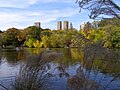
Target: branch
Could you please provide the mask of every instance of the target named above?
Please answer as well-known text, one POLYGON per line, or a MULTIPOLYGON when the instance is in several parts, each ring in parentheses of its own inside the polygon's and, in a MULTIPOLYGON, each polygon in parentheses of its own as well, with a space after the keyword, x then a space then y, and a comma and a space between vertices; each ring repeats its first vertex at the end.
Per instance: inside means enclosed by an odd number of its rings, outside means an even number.
POLYGON ((111 16, 111 15, 118 18, 119 20, 120 18, 120 7, 111 0, 77 0, 76 3, 78 3, 80 8, 80 11, 83 9, 89 10, 90 12, 90 16, 88 16, 92 19, 98 18, 100 15, 107 15, 111 16))
POLYGON ((10 90, 1 84, 0 85, 0 86, 4 88, 6 90, 10 90))

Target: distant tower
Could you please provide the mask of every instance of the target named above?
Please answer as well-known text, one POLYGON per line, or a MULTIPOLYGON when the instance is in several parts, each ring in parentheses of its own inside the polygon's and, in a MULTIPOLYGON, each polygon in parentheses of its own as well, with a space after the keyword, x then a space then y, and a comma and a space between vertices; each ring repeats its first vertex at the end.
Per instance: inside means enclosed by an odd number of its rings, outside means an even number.
POLYGON ((70 29, 73 29, 73 26, 71 22, 70 25, 70 29))
POLYGON ((80 24, 80 30, 83 29, 86 23, 84 22, 80 24))
POLYGON ((64 30, 68 30, 68 21, 64 21, 64 30))
POLYGON ((80 29, 81 31, 82 27, 80 24, 80 29))
POLYGON ((36 22, 35 21, 34 26, 41 28, 41 23, 40 22, 36 22))
POLYGON ((57 30, 62 30, 62 23, 63 22, 59 21, 57 23, 57 30))

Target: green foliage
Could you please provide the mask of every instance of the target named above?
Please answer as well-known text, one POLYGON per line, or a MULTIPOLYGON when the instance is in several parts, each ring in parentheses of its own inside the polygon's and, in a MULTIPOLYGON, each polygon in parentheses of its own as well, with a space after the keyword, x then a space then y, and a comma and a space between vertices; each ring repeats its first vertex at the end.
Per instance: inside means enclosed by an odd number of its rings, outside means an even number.
MULTIPOLYGON (((34 26, 29 26, 28 28, 24 29, 23 33, 24 32, 26 33, 22 35, 24 35, 22 38, 20 34, 19 36, 19 40, 26 40, 24 44, 26 45, 24 46, 33 47, 37 47, 35 48, 41 47, 41 42, 40 44, 41 38, 41 31, 44 29, 34 26)), ((21 34, 22 34, 22 33, 21 32, 21 34)))
POLYGON ((92 27, 90 22, 87 22, 84 27, 84 30, 89 31, 91 28, 92 27))
POLYGON ((51 47, 55 48, 58 47, 62 48, 63 47, 77 47, 82 46, 82 48, 85 44, 89 44, 93 43, 103 45, 104 47, 113 48, 120 48, 120 20, 115 18, 111 18, 113 19, 104 19, 100 21, 95 21, 91 23, 87 22, 83 30, 80 30, 79 33, 76 29, 72 28, 71 28, 67 30, 57 30, 43 29, 35 26, 31 26, 23 30, 19 30, 15 28, 9 28, 7 31, 3 32, 0 33, 0 46, 7 45, 17 46, 20 45, 24 44, 24 46, 31 47, 39 48, 40 47, 45 47, 43 48, 51 47), (91 43, 88 42, 90 41, 91 43))
POLYGON ((68 31, 64 30, 55 30, 57 31, 53 31, 51 36, 50 37, 50 42, 52 47, 70 47, 70 46, 72 42, 71 43, 72 40, 72 38, 73 40, 75 36, 78 32, 75 30, 66 30, 68 31))
POLYGON ((52 34, 51 30, 47 29, 44 29, 41 33, 42 36, 50 36, 52 34))
POLYGON ((46 48, 52 46, 50 44, 50 40, 48 36, 44 35, 46 36, 44 36, 41 38, 42 42, 41 43, 41 47, 45 47, 46 48))
POLYGON ((114 27, 113 29, 109 30, 106 31, 106 34, 104 38, 105 41, 103 42, 105 42, 104 45, 106 47, 111 48, 115 47, 116 48, 120 48, 120 27, 114 27))
POLYGON ((103 38, 105 35, 105 30, 99 29, 95 29, 97 30, 91 30, 91 32, 88 36, 87 38, 94 41, 96 43, 103 44, 103 38))
POLYGON ((108 19, 104 19, 99 22, 98 26, 101 27, 105 27, 106 29, 106 26, 111 26, 112 27, 113 26, 120 27, 120 20, 116 18, 112 18, 108 19))
POLYGON ((50 37, 50 43, 52 46, 53 47, 59 47, 59 43, 60 37, 58 34, 52 34, 50 37))
POLYGON ((40 37, 42 29, 43 28, 40 28, 35 26, 31 26, 27 28, 29 34, 29 38, 33 38, 36 39, 41 40, 41 35, 40 37))
POLYGON ((105 19, 100 22, 99 26, 100 28, 105 30, 104 41, 104 47, 113 48, 120 48, 120 20, 116 18, 113 18, 109 19, 105 19))
POLYGON ((18 29, 14 28, 9 28, 4 34, 3 40, 3 44, 8 45, 13 45, 14 46, 19 45, 20 42, 19 41, 17 37, 20 32, 18 29))
POLYGON ((17 35, 18 41, 19 41, 23 44, 26 39, 27 33, 25 30, 20 30, 19 34, 17 35))

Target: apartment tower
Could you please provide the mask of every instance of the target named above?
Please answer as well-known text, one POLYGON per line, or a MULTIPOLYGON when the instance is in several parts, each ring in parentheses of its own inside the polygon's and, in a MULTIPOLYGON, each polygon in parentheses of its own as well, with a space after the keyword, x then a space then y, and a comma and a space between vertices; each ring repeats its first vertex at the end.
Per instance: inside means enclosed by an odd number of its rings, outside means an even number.
POLYGON ((71 21, 70 25, 70 29, 73 29, 73 26, 71 21))
POLYGON ((40 22, 36 22, 35 21, 34 26, 41 28, 41 23, 40 22))
POLYGON ((64 30, 68 30, 68 23, 69 25, 68 21, 64 21, 64 30))
POLYGON ((57 30, 62 30, 62 23, 63 22, 59 21, 57 23, 57 30))

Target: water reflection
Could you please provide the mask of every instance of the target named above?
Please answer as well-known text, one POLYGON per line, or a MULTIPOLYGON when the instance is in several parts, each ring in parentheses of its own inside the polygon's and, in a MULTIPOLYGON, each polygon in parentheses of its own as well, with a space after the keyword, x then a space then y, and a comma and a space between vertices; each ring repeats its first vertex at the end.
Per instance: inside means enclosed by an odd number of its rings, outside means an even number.
POLYGON ((34 56, 28 58, 26 64, 22 64, 20 68, 19 74, 16 76, 15 81, 13 84, 13 89, 16 90, 47 90, 48 88, 49 87, 45 85, 47 85, 47 80, 49 79, 48 76, 48 72, 50 68, 49 61, 47 61, 49 57, 49 55, 45 57, 43 56, 47 54, 48 53, 44 54, 46 52, 42 52, 38 55, 34 55, 34 56))
MULTIPOLYGON (((31 48, 27 49, 27 48, 22 51, 1 51, 0 54, 0 66, 4 64, 2 63, 5 62, 10 65, 8 67, 7 65, 8 70, 12 67, 20 66, 20 72, 17 68, 18 73, 16 77, 16 83, 14 83, 14 86, 17 86, 15 90, 16 90, 21 87, 24 87, 25 84, 32 84, 30 81, 35 82, 33 86, 37 88, 36 84, 41 82, 38 80, 39 75, 45 76, 45 81, 47 81, 47 86, 49 83, 52 89, 53 90, 59 90, 64 88, 66 90, 92 90, 115 89, 119 89, 120 87, 119 82, 120 84, 120 62, 119 64, 120 58, 120 53, 119 51, 115 51, 109 50, 108 49, 96 46, 88 46, 84 49, 70 48, 55 48, 48 50, 50 49, 33 49, 31 48), (23 82, 28 81, 25 83, 23 82), (57 85, 58 87, 54 86, 57 85)), ((0 68, 0 72, 4 73, 4 68, 0 68)), ((32 85, 28 85, 28 87, 30 86, 32 85)), ((38 90, 40 89, 36 89, 34 90, 38 90)))
POLYGON ((1 61, 4 60, 5 60, 5 63, 6 61, 9 65, 13 65, 13 66, 19 62, 21 60, 25 60, 25 58, 26 56, 24 51, 17 51, 13 49, 9 50, 10 49, 5 49, 2 51, 0 51, 1 57, 1 61))
POLYGON ((82 67, 81 69, 81 65, 78 69, 77 67, 76 74, 74 75, 69 78, 68 78, 67 82, 70 88, 70 89, 75 90, 98 90, 99 85, 98 84, 98 83, 93 80, 91 80, 87 79, 85 74, 84 73, 82 67))

